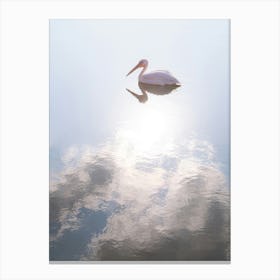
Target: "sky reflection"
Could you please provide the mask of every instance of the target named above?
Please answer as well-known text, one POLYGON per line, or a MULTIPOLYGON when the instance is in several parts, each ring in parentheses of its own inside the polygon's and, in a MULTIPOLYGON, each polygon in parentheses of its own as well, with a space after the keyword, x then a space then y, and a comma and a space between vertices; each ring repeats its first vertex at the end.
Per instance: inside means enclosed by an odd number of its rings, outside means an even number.
MULTIPOLYGON (((170 146, 168 150, 145 152, 141 149, 136 148, 133 139, 126 138, 126 143, 121 138, 117 138, 113 141, 108 143, 96 150, 86 147, 78 152, 74 163, 64 169, 60 176, 60 180, 52 185, 50 191, 50 202, 52 209, 51 224, 56 225, 51 232, 51 259, 58 260, 229 260, 229 189, 223 174, 212 160, 213 152, 211 146, 204 142, 200 143, 192 139, 182 147, 170 146), (204 158, 195 156, 198 152, 204 154, 204 158), (71 242, 76 242, 72 247, 71 242)), ((66 158, 71 158, 73 152, 71 148, 66 158)))

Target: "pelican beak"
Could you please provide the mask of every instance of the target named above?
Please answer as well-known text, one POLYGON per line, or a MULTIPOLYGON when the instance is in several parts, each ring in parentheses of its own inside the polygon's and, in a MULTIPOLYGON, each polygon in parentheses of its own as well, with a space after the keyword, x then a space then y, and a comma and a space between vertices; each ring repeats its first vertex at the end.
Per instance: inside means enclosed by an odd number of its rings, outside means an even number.
POLYGON ((130 74, 138 68, 140 67, 139 62, 134 68, 130 70, 130 71, 126 76, 130 75, 130 74))

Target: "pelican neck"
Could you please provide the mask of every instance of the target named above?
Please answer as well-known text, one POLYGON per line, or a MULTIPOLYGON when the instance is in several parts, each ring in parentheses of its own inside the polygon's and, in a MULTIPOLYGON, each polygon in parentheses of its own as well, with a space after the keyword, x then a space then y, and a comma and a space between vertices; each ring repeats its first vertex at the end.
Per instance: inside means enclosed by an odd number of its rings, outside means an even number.
POLYGON ((140 73, 138 77, 140 79, 146 70, 148 66, 149 65, 145 65, 140 73))

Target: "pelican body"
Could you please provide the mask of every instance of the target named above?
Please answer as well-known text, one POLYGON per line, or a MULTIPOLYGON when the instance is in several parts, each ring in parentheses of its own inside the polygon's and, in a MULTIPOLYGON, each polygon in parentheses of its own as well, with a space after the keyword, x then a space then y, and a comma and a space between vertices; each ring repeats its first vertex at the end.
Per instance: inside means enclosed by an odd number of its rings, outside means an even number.
POLYGON ((126 75, 128 76, 129 75, 137 69, 139 68, 143 68, 138 77, 139 84, 140 83, 150 85, 166 86, 167 85, 180 86, 180 82, 173 76, 168 71, 160 70, 155 71, 145 74, 144 74, 148 66, 148 62, 145 58, 139 61, 139 63, 126 75))

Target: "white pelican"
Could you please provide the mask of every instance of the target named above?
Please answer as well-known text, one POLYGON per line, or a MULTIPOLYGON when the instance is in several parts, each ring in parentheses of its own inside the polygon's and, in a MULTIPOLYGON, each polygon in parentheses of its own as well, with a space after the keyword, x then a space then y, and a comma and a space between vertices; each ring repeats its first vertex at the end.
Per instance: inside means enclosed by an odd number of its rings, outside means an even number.
POLYGON ((148 66, 148 62, 145 58, 139 61, 139 62, 127 75, 127 76, 137 69, 142 67, 143 68, 138 77, 138 81, 145 84, 152 85, 158 85, 162 86, 169 85, 173 85, 180 86, 180 82, 167 71, 161 70, 154 71, 147 74, 144 74, 148 66))

